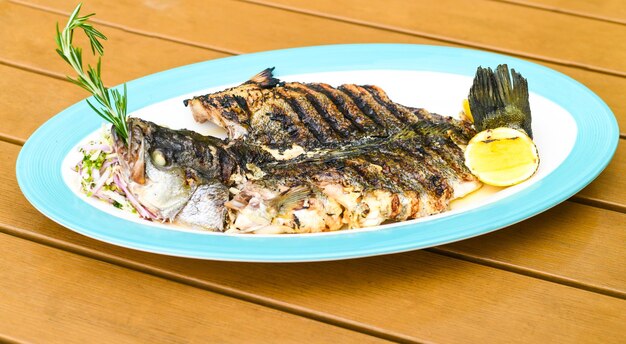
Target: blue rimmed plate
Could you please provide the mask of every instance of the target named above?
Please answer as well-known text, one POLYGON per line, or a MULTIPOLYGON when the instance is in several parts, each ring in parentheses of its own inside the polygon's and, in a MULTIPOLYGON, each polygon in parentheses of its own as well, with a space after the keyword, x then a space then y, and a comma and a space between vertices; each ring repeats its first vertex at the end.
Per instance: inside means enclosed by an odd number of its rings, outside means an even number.
POLYGON ((83 100, 49 120, 32 135, 21 150, 16 166, 18 182, 25 196, 39 211, 60 224, 79 233, 113 244, 156 253, 205 259, 264 262, 287 262, 343 259, 393 253, 429 247, 477 236, 515 223, 546 210, 568 198, 592 181, 610 161, 618 143, 618 128, 615 118, 604 102, 583 85, 562 74, 542 66, 507 56, 473 50, 432 46, 392 44, 365 44, 310 47, 257 53, 198 63, 151 75, 128 83, 129 109, 134 115, 176 128, 185 127, 205 133, 220 134, 213 126, 195 124, 181 100, 191 95, 197 95, 239 83, 266 67, 276 66, 276 75, 283 80, 315 81, 333 84, 347 83, 376 84, 386 90, 395 102, 453 116, 460 110, 462 99, 466 97, 473 75, 479 65, 492 67, 505 63, 523 74, 529 82, 535 139, 540 152, 541 164, 538 173, 526 182, 507 189, 485 188, 467 198, 454 203, 451 211, 432 217, 371 228, 330 233, 293 235, 232 235, 194 231, 140 220, 81 195, 70 171, 76 148, 99 129, 102 123, 83 100))

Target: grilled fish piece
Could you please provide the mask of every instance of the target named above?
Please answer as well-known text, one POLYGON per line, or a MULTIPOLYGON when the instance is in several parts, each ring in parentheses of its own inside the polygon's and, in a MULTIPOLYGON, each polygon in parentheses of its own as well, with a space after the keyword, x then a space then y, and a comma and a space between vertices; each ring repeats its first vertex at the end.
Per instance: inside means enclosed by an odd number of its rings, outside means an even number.
POLYGON ((229 204, 230 231, 259 232, 311 232, 377 225, 385 221, 398 221, 438 213, 447 210, 451 201, 479 188, 480 184, 464 165, 463 148, 475 133, 470 123, 430 113, 426 110, 407 107, 393 102, 383 90, 376 86, 347 84, 336 88, 323 83, 282 82, 272 76, 273 68, 268 68, 239 86, 215 93, 196 97, 184 101, 198 122, 210 121, 227 130, 229 139, 260 147, 285 164, 267 163, 236 188, 238 193, 229 204), (303 185, 311 192, 300 206, 278 213, 266 203, 303 185), (372 137, 387 138, 387 142, 375 144, 373 151, 365 148, 372 137), (406 130, 408 125, 415 134, 409 139, 397 134, 406 130))
MULTIPOLYGON (((186 131, 171 130, 137 119, 130 119, 131 144, 126 148, 120 140, 116 145, 134 196, 161 218, 179 221, 200 228, 241 233, 306 233, 372 226, 389 221, 400 221, 439 213, 448 209, 451 201, 479 188, 481 184, 464 165, 463 150, 475 133, 471 123, 396 104, 378 86, 346 84, 336 88, 322 83, 282 82, 272 76, 272 69, 267 69, 241 85, 227 90, 186 100, 196 120, 213 122, 227 130, 229 139, 221 140, 186 131)), ((487 109, 492 104, 502 107, 513 105, 518 107, 527 105, 527 86, 514 77, 513 96, 496 98, 479 69, 469 100, 487 109)), ((520 122, 519 127, 530 130, 529 122, 520 122)))
POLYGON ((287 161, 277 159, 261 147, 240 141, 221 140, 186 130, 172 130, 138 118, 129 118, 130 142, 128 146, 113 133, 125 181, 132 196, 159 219, 186 224, 196 228, 220 231, 227 229, 238 232, 273 233, 293 233, 325 231, 376 225, 388 220, 397 221, 437 213, 447 209, 449 201, 481 185, 464 168, 463 162, 458 160, 460 150, 447 134, 448 128, 444 125, 417 123, 387 137, 365 137, 349 146, 338 147, 330 144, 287 161), (235 195, 230 197, 229 188, 235 195))
POLYGON ((449 126, 418 122, 385 139, 361 142, 358 146, 324 151, 318 154, 307 153, 307 157, 266 163, 260 168, 264 174, 250 177, 235 190, 236 195, 227 204, 231 221, 227 228, 233 232, 276 233, 297 233, 331 231, 343 228, 357 228, 377 225, 387 221, 400 221, 435 214, 447 210, 451 201, 477 189, 482 186, 464 165, 462 150, 447 133, 449 126), (295 190, 301 195, 307 189, 309 194, 300 198, 294 197, 299 202, 284 204, 284 209, 277 211, 271 204, 275 198, 290 194, 295 190))
POLYGON ((164 221, 176 221, 196 228, 222 231, 224 227, 226 212, 224 204, 228 199, 227 181, 237 170, 236 162, 224 148, 224 142, 216 138, 204 136, 188 130, 172 130, 138 118, 128 118, 130 141, 128 147, 112 128, 115 150, 118 155, 122 171, 122 176, 130 194, 154 216, 164 221))
POLYGON ((367 136, 386 136, 394 134, 408 124, 425 121, 437 124, 449 124, 452 135, 462 142, 468 141, 475 133, 469 122, 461 121, 431 113, 423 109, 410 108, 393 102, 383 90, 376 86, 368 85, 362 86, 350 84, 342 85, 337 88, 321 83, 282 82, 272 76, 273 68, 267 68, 239 86, 222 91, 185 100, 184 104, 190 108, 195 120, 201 123, 209 121, 226 129, 230 140, 242 139, 253 144, 262 145, 281 153, 292 149, 300 154, 304 151, 330 144, 339 144, 353 142, 367 136))

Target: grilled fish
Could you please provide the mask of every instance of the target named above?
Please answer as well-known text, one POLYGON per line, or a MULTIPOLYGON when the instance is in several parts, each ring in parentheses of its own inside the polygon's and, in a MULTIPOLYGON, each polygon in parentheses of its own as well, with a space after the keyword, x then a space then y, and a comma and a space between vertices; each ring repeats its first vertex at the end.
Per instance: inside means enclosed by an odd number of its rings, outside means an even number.
POLYGON ((419 123, 408 127, 387 138, 363 144, 354 149, 331 150, 319 156, 307 152, 307 158, 267 163, 260 168, 261 176, 253 176, 236 187, 233 199, 227 203, 230 221, 227 228, 234 232, 277 233, 295 233, 329 231, 341 229, 374 226, 387 221, 399 221, 435 214, 447 210, 451 201, 477 189, 482 185, 467 170, 462 159, 463 151, 448 135, 446 126, 419 123), (280 211, 269 205, 275 197, 290 196, 296 202, 287 202, 280 211), (306 190, 308 194, 297 196, 306 190))
POLYGON ((330 145, 308 151, 307 154, 288 160, 277 159, 260 146, 236 141, 222 140, 190 131, 168 129, 138 118, 129 118, 128 123, 131 138, 128 146, 112 131, 125 182, 131 195, 152 214, 164 221, 175 221, 196 228, 220 231, 227 229, 238 232, 275 233, 315 232, 376 225, 387 220, 402 220, 444 211, 451 200, 478 186, 475 182, 468 188, 458 176, 464 175, 462 161, 454 161, 454 144, 441 138, 447 127, 420 124, 410 126, 389 137, 364 137, 357 144, 341 148, 330 145), (427 154, 433 159, 423 159, 427 154))
POLYGON ((377 225, 385 221, 399 221, 438 213, 448 209, 450 201, 475 190, 482 185, 465 167, 463 160, 463 148, 475 133, 470 122, 456 120, 392 102, 383 90, 375 86, 343 85, 337 88, 321 83, 284 83, 272 76, 272 69, 266 69, 241 85, 224 91, 192 98, 185 101, 197 122, 210 121, 226 129, 231 142, 244 142, 244 146, 261 148, 283 164, 274 162, 255 167, 256 173, 246 175, 233 190, 236 194, 227 204, 229 211, 229 231, 274 233, 283 232, 315 232, 377 225), (276 198, 293 200, 279 210, 269 205, 276 198), (372 137, 382 139, 372 145, 372 137), (302 196, 304 190, 308 190, 308 195, 302 196))
POLYGON ((339 144, 352 143, 366 136, 387 136, 399 131, 407 125, 422 121, 449 125, 452 135, 465 142, 475 134, 470 122, 457 120, 431 113, 423 109, 410 108, 393 102, 383 90, 376 86, 347 84, 336 88, 323 83, 282 82, 272 76, 273 68, 267 68, 241 85, 219 92, 200 96, 185 100, 184 104, 190 108, 195 120, 200 123, 209 121, 225 129, 230 140, 240 139, 278 151, 289 158, 306 150, 330 144, 339 144))
MULTIPOLYGON (((113 133, 116 151, 120 159, 130 194, 160 219, 180 222, 196 228, 241 233, 305 233, 373 226, 389 221, 401 221, 438 213, 447 210, 451 201, 477 189, 482 185, 468 170, 463 161, 464 147, 476 133, 471 123, 396 104, 380 88, 373 86, 343 85, 337 88, 318 83, 283 83, 272 76, 270 68, 238 87, 186 100, 196 120, 216 123, 227 130, 229 138, 222 140, 185 130, 173 130, 136 118, 129 119, 130 142, 128 146, 113 133)), ((506 106, 505 100, 489 99, 494 94, 487 89, 479 68, 469 101, 487 105, 497 101, 498 106, 506 106)), ((515 103, 528 104, 522 89, 515 103)))

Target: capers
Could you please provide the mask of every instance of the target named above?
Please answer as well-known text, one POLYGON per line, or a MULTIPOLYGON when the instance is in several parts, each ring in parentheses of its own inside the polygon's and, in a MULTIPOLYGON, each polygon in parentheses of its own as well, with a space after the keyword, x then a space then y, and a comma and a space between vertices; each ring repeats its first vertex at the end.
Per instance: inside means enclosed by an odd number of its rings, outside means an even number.
POLYGON ((154 150, 151 155, 153 162, 156 166, 162 167, 166 165, 167 161, 166 162, 165 156, 162 151, 158 150, 154 150))

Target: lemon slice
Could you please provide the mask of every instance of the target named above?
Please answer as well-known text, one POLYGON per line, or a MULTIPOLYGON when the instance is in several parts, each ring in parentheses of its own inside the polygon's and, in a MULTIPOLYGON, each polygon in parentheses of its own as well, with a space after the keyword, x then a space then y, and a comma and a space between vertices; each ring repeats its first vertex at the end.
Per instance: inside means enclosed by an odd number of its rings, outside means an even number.
POLYGON ((508 127, 502 127, 483 131, 474 136, 469 142, 465 152, 465 164, 478 179, 487 184, 497 186, 509 186, 517 184, 531 177, 537 170, 539 163, 539 158, 537 148, 533 141, 523 132, 508 127))
POLYGON ((463 111, 465 115, 469 120, 470 122, 474 122, 474 121, 470 108, 469 101, 466 97, 466 99, 463 99, 463 111))

